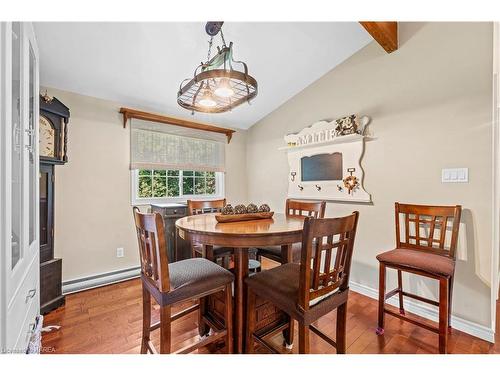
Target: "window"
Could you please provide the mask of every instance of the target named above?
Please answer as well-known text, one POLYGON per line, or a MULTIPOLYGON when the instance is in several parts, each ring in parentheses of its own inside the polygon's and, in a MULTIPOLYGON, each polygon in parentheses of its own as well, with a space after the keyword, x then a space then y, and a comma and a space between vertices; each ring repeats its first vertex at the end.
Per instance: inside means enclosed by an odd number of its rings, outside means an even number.
POLYGON ((140 169, 132 171, 132 176, 133 186, 132 190, 133 198, 133 204, 139 204, 158 203, 172 201, 182 201, 190 198, 219 197, 223 196, 223 172, 212 172, 180 170, 160 170, 140 169))

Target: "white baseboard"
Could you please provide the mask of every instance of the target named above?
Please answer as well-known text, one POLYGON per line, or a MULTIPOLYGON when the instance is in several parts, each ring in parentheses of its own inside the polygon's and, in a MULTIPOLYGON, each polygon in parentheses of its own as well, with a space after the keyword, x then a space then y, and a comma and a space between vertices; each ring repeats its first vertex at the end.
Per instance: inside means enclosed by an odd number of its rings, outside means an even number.
POLYGON ((63 294, 68 294, 90 289, 115 283, 139 277, 140 275, 140 266, 131 268, 100 274, 90 276, 82 278, 64 281, 62 283, 62 290, 63 294))
MULTIPOLYGON (((452 327, 456 329, 471 335, 495 344, 495 333, 493 329, 452 315, 451 320, 452 327)), ((434 306, 422 303, 406 297, 404 303, 405 310, 422 317, 437 322, 438 320, 438 309, 434 306)), ((350 283, 350 289, 353 291, 374 299, 378 300, 378 290, 352 281, 350 283)), ((399 303, 397 295, 389 298, 389 299, 385 302, 393 306, 399 307, 399 303)))

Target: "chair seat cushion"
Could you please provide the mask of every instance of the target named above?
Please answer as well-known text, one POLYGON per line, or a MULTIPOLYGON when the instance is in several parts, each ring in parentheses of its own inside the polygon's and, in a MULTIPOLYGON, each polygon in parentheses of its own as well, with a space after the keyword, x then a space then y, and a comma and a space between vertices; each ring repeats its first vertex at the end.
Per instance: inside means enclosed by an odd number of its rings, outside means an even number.
POLYGON ((382 253, 377 255, 377 259, 381 262, 395 267, 400 266, 427 273, 432 275, 449 277, 453 275, 455 265, 455 261, 448 257, 423 251, 409 249, 397 248, 396 249, 382 253))
POLYGON ((208 260, 203 258, 193 258, 176 262, 169 264, 170 292, 163 294, 162 299, 165 304, 170 304, 197 296, 206 294, 215 289, 220 288, 230 283, 235 279, 231 272, 208 260))
POLYGON ((347 289, 342 292, 336 291, 314 301, 314 304, 310 306, 308 310, 304 312, 299 309, 297 304, 298 300, 300 273, 300 264, 292 263, 288 263, 253 275, 245 279, 248 287, 256 294, 272 303, 290 315, 295 319, 310 324, 339 305, 347 300, 347 289))

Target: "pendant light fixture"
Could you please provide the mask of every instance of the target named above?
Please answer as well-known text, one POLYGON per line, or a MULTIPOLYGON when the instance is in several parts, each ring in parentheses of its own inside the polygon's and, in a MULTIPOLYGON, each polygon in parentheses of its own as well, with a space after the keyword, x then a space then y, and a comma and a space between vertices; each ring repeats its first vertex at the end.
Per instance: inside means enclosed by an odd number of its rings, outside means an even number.
POLYGON ((210 37, 208 51, 207 61, 199 65, 195 70, 193 78, 182 81, 177 96, 177 101, 179 105, 194 112, 222 113, 231 110, 244 102, 248 102, 257 95, 257 81, 249 75, 246 63, 233 60, 233 43, 226 44, 222 30, 222 22, 207 22, 205 30, 210 37), (217 54, 211 58, 211 52, 214 39, 219 34, 222 45, 217 47, 217 54))

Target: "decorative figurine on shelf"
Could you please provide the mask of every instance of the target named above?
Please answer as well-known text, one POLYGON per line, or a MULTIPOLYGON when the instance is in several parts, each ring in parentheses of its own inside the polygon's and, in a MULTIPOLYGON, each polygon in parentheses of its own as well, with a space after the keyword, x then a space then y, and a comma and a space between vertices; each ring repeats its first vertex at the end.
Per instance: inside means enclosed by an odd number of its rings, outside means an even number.
POLYGON ((226 204, 223 208, 221 212, 224 215, 230 215, 234 214, 234 210, 231 204, 226 204))
POLYGON ((261 212, 270 212, 270 208, 269 205, 265 204, 263 204, 259 207, 258 211, 261 212))
POLYGON ((258 212, 258 208, 256 204, 250 203, 246 208, 247 213, 256 213, 258 212))
POLYGON ((359 181, 357 177, 352 175, 355 170, 355 168, 348 168, 348 170, 347 170, 350 174, 350 175, 344 178, 343 181, 344 185, 347 189, 349 194, 355 190, 359 185, 359 181))
POLYGON ((358 128, 357 118, 355 114, 348 116, 336 120, 336 121, 337 127, 336 125, 335 131, 337 136, 342 136, 359 133, 358 128))
POLYGON ((234 207, 234 214, 243 214, 247 213, 247 209, 245 205, 241 204, 239 204, 234 207))

